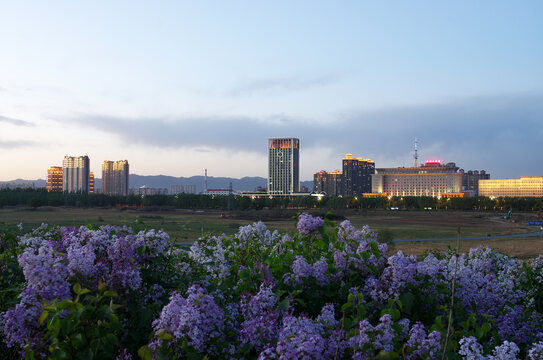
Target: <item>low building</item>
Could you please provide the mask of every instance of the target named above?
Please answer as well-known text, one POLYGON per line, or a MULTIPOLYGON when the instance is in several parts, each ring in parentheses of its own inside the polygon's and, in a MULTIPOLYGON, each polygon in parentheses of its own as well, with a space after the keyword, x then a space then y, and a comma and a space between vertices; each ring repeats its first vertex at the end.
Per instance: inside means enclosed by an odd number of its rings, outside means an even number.
POLYGON ((144 185, 138 188, 134 188, 130 189, 130 193, 134 195, 166 195, 167 193, 167 189, 165 188, 151 188, 144 185))
POLYGON ((458 168, 455 163, 449 163, 442 165, 440 160, 427 160, 421 167, 397 168, 384 168, 376 169, 376 174, 372 175, 372 193, 384 193, 388 196, 421 196, 440 197, 443 193, 450 194, 462 192, 462 174, 458 172, 458 168))
POLYGON ((505 179, 479 180, 479 196, 492 197, 543 197, 543 176, 525 176, 518 179, 505 179))

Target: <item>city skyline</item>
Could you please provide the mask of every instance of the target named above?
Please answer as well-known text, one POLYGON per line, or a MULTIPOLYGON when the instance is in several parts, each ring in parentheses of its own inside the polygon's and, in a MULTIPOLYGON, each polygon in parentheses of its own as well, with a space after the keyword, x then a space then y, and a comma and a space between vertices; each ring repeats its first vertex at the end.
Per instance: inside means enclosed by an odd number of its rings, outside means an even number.
POLYGON ((278 2, 263 4, 241 2, 130 4, 52 2, 27 4, 7 3, 0 5, 0 147, 0 181, 46 178, 47 169, 68 154, 86 154, 92 159, 90 171, 101 175, 100 159, 130 159, 132 171, 144 175, 193 176, 208 168, 219 177, 267 176, 267 138, 293 137, 300 138, 300 180, 311 180, 315 171, 337 169, 337 159, 350 152, 374 160, 378 167, 412 166, 413 140, 418 137, 420 159, 437 158, 458 163, 464 169, 486 169, 495 179, 542 175, 543 154, 539 149, 543 133, 543 48, 540 43, 543 33, 539 18, 543 4, 536 0, 519 3, 500 1, 437 3, 431 1, 372 3, 278 2))

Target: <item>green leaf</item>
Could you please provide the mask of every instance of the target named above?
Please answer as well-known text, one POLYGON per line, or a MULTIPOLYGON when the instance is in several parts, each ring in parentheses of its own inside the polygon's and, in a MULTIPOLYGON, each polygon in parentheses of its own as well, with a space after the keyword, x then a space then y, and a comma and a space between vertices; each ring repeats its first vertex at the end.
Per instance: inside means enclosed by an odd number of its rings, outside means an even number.
POLYGON ((156 335, 159 339, 168 341, 174 338, 173 337, 173 336, 165 330, 164 329, 160 329, 156 334, 156 335))
POLYGON ((75 293, 75 294, 79 295, 81 291, 81 285, 79 283, 75 283, 77 284, 74 284, 73 289, 75 293))
POLYGON ((280 310, 287 311, 290 305, 290 301, 287 299, 285 299, 278 303, 278 306, 280 310))
POLYGON ((105 291, 103 295, 109 297, 117 297, 119 296, 117 292, 112 290, 109 290, 105 291))
POLYGON ((138 349, 138 354, 142 360, 152 360, 153 358, 152 350, 147 346, 145 345, 138 349))
POLYGON ((41 325, 47 318, 49 314, 50 313, 46 310, 44 310, 41 314, 39 318, 39 324, 41 325))
POLYGON ((348 302, 344 304, 343 304, 341 308, 342 311, 345 311, 353 307, 353 303, 349 302, 348 302))

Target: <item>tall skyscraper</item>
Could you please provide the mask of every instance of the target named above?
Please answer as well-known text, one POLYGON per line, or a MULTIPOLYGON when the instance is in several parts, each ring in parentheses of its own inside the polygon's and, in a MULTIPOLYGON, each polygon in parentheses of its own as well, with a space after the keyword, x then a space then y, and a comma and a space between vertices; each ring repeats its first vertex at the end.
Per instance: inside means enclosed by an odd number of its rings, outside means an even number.
POLYGON ((343 166, 344 188, 343 194, 346 196, 360 196, 364 193, 370 193, 372 189, 372 176, 375 172, 375 164, 372 160, 359 158, 353 158, 351 154, 347 154, 345 158, 342 159, 343 166))
POLYGON ((62 188, 64 192, 78 192, 89 193, 90 163, 89 157, 85 155, 86 156, 79 156, 75 157, 69 156, 65 156, 63 162, 63 186, 62 188))
POLYGON ((115 195, 127 196, 129 193, 129 165, 127 160, 121 160, 117 161, 104 161, 102 165, 102 194, 115 195))
POLYGON ((295 138, 270 138, 268 141, 268 193, 271 195, 284 195, 299 192, 299 139, 295 138))
POLYGON ((49 170, 48 168, 47 175, 46 190, 49 192, 61 192, 63 189, 63 168, 58 166, 51 166, 49 170))

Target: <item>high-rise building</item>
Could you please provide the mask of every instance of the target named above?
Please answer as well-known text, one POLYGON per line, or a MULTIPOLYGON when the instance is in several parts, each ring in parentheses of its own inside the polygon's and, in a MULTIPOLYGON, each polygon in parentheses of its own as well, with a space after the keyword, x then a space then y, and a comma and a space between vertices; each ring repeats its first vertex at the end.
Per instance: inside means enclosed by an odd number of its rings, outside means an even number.
POLYGON ((299 139, 295 138, 270 138, 268 141, 268 194, 273 195, 285 195, 299 192, 299 139))
POLYGON ((127 196, 129 193, 129 165, 127 160, 121 160, 117 161, 104 161, 102 165, 102 194, 115 195, 127 196))
POLYGON ((89 172, 89 193, 93 194, 95 192, 94 185, 94 174, 91 170, 91 172, 89 172))
POLYGON ((390 196, 428 196, 432 197, 449 196, 456 194, 460 194, 462 190, 462 174, 458 172, 458 168, 455 163, 449 163, 442 165, 440 160, 427 160, 425 164, 419 167, 401 168, 388 168, 376 169, 376 174, 372 175, 372 193, 384 193, 390 196))
POLYGON ((47 175, 46 190, 49 192, 62 192, 63 188, 63 168, 58 166, 51 166, 49 170, 48 168, 47 175))
POLYGON ((372 176, 375 172, 375 162, 369 159, 353 158, 351 154, 346 154, 346 157, 342 159, 343 167, 344 188, 343 195, 348 196, 360 196, 364 193, 370 193, 372 190, 372 176))
POLYGON ((336 170, 329 173, 323 170, 319 172, 314 174, 314 192, 319 193, 324 193, 328 196, 338 196, 342 195, 343 191, 344 185, 343 186, 344 178, 342 172, 336 170))
POLYGON ((78 192, 89 193, 90 163, 89 157, 85 155, 86 156, 79 156, 75 157, 69 156, 65 156, 63 162, 63 186, 62 188, 64 192, 78 192))
POLYGON ((521 176, 520 179, 497 179, 479 180, 479 195, 489 197, 543 197, 543 176, 521 176))
POLYGON ((462 173, 462 190, 465 191, 470 192, 475 196, 478 192, 478 184, 479 180, 486 180, 490 179, 490 175, 484 170, 479 171, 475 170, 475 171, 470 170, 466 172, 462 169, 460 169, 459 172, 462 173))

